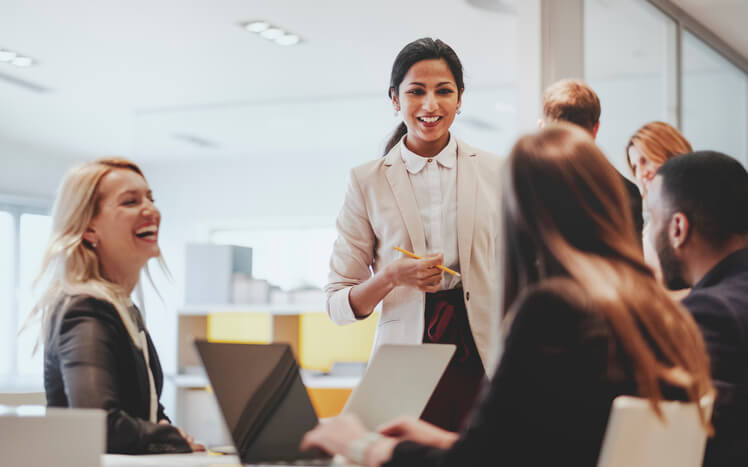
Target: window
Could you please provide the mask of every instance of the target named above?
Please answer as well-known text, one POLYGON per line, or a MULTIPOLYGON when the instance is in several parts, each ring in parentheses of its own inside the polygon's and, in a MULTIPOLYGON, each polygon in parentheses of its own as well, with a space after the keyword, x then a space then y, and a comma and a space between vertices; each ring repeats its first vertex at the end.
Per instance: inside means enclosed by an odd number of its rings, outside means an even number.
POLYGON ((31 286, 32 282, 39 270, 42 256, 51 230, 51 216, 41 214, 42 210, 34 207, 6 205, 0 207, 0 305, 2 309, 0 316, 0 323, 3 334, 3 347, 0 356, 0 378, 22 389, 41 386, 43 372, 41 351, 32 357, 32 349, 39 335, 39 325, 31 326, 19 335, 18 331, 25 322, 34 303, 31 286))
MULTIPOLYGON (((51 230, 51 216, 25 213, 20 215, 20 253, 18 295, 19 311, 19 324, 23 324, 34 304, 34 297, 32 293, 32 284, 40 269, 42 259, 51 230)), ((40 331, 38 323, 26 329, 18 338, 16 355, 18 374, 22 376, 41 376, 43 372, 42 354, 41 349, 32 357, 33 348, 40 331)))
POLYGON ((721 56, 720 54, 690 33, 684 31, 683 40, 683 131, 695 150, 708 149, 720 151, 739 160, 748 167, 748 154, 746 129, 748 128, 748 75, 721 56))
POLYGON ((625 146, 631 135, 640 127, 649 121, 660 120, 676 125, 677 98, 670 84, 670 79, 675 73, 675 59, 676 23, 667 16, 644 0, 585 0, 584 35, 584 47, 585 79, 599 96, 602 108, 600 129, 597 140, 604 153, 623 174, 630 175, 626 163, 625 146))
POLYGON ((14 257, 14 220, 12 214, 0 210, 0 327, 3 331, 2 340, 2 349, 0 353, 0 375, 9 375, 12 370, 12 364, 9 358, 4 356, 15 355, 15 320, 13 315, 14 303, 13 295, 14 287, 14 268, 15 264, 14 257))

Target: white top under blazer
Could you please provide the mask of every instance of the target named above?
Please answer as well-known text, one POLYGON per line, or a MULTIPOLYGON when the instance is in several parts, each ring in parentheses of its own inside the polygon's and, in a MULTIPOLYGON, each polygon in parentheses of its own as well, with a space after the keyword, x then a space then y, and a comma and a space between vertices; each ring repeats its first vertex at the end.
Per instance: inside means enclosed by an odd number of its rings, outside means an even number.
MULTIPOLYGON (((441 252, 444 256, 443 265, 456 271, 460 271, 456 228, 457 220, 456 174, 457 146, 455 138, 450 136, 448 144, 435 156, 431 158, 422 157, 411 151, 405 145, 405 135, 399 143, 401 153, 414 193, 424 229, 426 253, 430 254, 441 252)), ((446 290, 458 287, 462 281, 458 275, 442 274, 441 290, 446 290)))
MULTIPOLYGON (((421 256, 428 254, 424 226, 416 195, 398 143, 385 157, 352 168, 343 206, 336 222, 338 233, 331 256, 329 278, 326 287, 328 316, 337 324, 348 324, 357 321, 349 301, 350 289, 366 280, 384 266, 403 256, 392 247, 399 246, 421 256)), ((457 251, 466 308, 472 334, 486 372, 491 375, 495 368, 499 341, 500 293, 503 284, 499 277, 498 250, 500 230, 500 182, 503 159, 475 149, 452 137, 456 145, 456 227, 457 251)), ((413 287, 397 286, 383 300, 373 349, 382 344, 422 344, 425 316, 425 293, 413 287)))

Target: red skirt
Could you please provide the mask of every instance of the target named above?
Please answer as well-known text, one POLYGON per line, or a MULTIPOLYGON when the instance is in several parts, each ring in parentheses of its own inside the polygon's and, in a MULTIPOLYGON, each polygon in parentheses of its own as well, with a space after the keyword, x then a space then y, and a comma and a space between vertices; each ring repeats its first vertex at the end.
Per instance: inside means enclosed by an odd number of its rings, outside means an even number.
POLYGON ((457 432, 463 427, 478 396, 485 377, 485 371, 473 339, 468 320, 466 308, 463 299, 463 288, 458 288, 434 293, 427 293, 425 304, 425 324, 423 338, 423 343, 447 343, 456 345, 456 351, 422 414, 421 419, 449 431, 457 432))

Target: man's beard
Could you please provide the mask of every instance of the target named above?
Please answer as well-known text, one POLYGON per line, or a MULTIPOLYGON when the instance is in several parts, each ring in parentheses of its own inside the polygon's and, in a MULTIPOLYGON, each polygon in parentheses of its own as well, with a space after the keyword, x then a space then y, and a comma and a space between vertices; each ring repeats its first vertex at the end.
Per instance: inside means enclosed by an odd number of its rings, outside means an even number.
POLYGON ((656 236, 655 241, 655 247, 660 263, 663 280, 667 288, 671 290, 680 290, 691 287, 683 277, 683 261, 677 257, 674 250, 668 240, 666 229, 662 229, 656 236))

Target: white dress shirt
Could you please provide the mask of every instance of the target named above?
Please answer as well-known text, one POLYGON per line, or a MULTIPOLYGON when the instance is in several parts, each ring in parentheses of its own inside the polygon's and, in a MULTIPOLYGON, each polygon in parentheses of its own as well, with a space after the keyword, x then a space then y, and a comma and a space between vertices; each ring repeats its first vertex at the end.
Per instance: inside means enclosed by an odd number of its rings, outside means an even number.
MULTIPOLYGON (((407 148, 405 142, 406 134, 400 142, 402 159, 405 165, 415 196, 424 229, 426 248, 429 254, 440 252, 444 254, 444 265, 456 271, 460 271, 458 251, 457 226, 457 146, 456 139, 450 136, 449 142, 439 154, 432 158, 428 158, 418 155, 407 148)), ((460 278, 443 272, 441 290, 451 289, 460 286, 460 278)))

